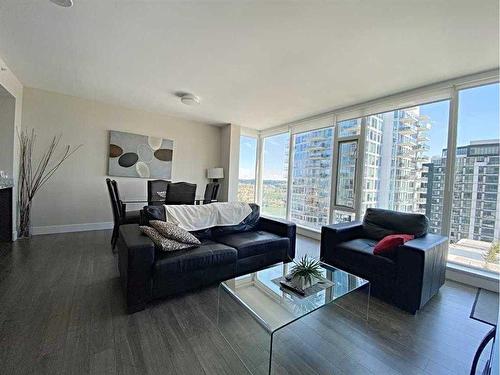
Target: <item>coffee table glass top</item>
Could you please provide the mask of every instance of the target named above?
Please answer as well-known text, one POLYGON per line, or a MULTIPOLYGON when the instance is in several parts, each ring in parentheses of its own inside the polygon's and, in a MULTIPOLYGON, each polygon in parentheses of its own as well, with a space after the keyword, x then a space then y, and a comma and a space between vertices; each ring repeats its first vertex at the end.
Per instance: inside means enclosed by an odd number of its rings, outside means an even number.
POLYGON ((271 333, 324 306, 347 294, 368 284, 367 280, 361 278, 323 263, 321 265, 323 277, 330 281, 325 288, 307 296, 302 296, 279 285, 278 279, 289 273, 293 263, 284 264, 280 264, 252 273, 222 282, 220 286, 250 313, 265 330, 271 333))

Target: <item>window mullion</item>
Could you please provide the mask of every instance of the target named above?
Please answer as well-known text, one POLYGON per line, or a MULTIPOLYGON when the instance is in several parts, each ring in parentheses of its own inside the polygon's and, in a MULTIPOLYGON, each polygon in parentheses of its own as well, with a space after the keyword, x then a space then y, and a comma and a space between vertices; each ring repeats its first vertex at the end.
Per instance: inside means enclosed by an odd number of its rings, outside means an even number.
POLYGON ((364 167, 365 148, 366 128, 366 117, 363 117, 361 121, 361 125, 357 151, 358 153, 357 158, 357 162, 355 184, 355 200, 354 198, 355 216, 356 220, 362 220, 362 201, 363 191, 364 167))
POLYGON ((292 189, 293 167, 294 142, 294 135, 290 131, 289 146, 288 165, 287 188, 287 192, 286 215, 286 219, 289 220, 291 219, 291 209, 292 189))
POLYGON ((333 148, 331 166, 330 197, 330 203, 329 212, 328 223, 334 223, 334 210, 336 199, 336 188, 338 179, 337 176, 337 170, 339 150, 338 149, 339 129, 337 125, 337 119, 334 115, 334 120, 333 143, 332 141, 333 148))
POLYGON ((455 174, 456 148, 457 146, 458 113, 459 101, 458 91, 454 88, 451 95, 449 113, 448 136, 446 159, 446 168, 443 204, 443 215, 442 220, 441 233, 446 236, 450 236, 451 224, 451 218, 453 198, 453 189, 455 174))
POLYGON ((255 195, 256 193, 255 199, 256 203, 260 206, 262 206, 262 192, 263 182, 262 178, 263 158, 263 139, 260 134, 257 139, 257 145, 256 168, 256 190, 255 195))

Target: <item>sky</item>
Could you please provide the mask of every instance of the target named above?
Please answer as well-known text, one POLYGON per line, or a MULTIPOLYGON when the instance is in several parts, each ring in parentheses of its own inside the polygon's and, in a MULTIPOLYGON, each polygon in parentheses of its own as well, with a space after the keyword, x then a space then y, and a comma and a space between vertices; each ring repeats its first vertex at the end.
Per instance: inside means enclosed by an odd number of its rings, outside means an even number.
MULTIPOLYGON (((499 118, 499 84, 494 84, 460 91, 459 96, 459 101, 457 142, 457 146, 464 146, 469 144, 471 140, 500 139, 499 118)), ((427 133, 430 139, 429 143, 430 149, 428 156, 440 156, 443 148, 446 148, 448 129, 449 105, 449 100, 420 106, 421 114, 425 114, 430 118, 431 126, 431 130, 427 133)))
POLYGON ((285 133, 266 138, 264 141, 263 179, 276 180, 286 180, 287 177, 286 172, 285 165, 288 161, 288 156, 287 147, 289 143, 289 134, 285 133))
MULTIPOLYGON (((500 139, 499 110, 499 84, 494 84, 459 91, 459 100, 457 146, 467 145, 472 140, 500 139)), ((449 108, 449 100, 419 106, 420 113, 429 117, 432 128, 426 133, 430 139, 428 156, 440 156, 447 143, 449 108)), ((289 141, 289 133, 265 138, 264 145, 264 158, 263 179, 285 179, 284 173, 285 153, 286 146, 289 141)), ((256 142, 254 138, 242 136, 240 142, 240 179, 255 179, 256 142)))
POLYGON ((257 142, 256 138, 245 136, 240 136, 240 153, 239 176, 240 179, 255 179, 255 175, 256 155, 257 142))

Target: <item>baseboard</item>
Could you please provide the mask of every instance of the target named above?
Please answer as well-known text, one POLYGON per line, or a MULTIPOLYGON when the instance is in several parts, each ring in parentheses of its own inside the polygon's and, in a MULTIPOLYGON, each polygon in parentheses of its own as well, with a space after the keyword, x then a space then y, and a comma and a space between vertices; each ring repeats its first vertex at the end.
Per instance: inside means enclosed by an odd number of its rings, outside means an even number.
POLYGON ((50 234, 87 231, 113 229, 113 222, 99 222, 97 223, 88 223, 76 224, 60 225, 46 226, 32 227, 32 235, 50 234))

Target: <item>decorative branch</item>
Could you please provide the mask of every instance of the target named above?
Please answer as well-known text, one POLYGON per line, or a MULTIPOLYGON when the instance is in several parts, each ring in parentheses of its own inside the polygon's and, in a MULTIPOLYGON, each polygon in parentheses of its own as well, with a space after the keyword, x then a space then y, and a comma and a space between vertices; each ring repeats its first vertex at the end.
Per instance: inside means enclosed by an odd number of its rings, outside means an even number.
POLYGON ((17 132, 20 145, 20 164, 18 193, 20 212, 20 231, 22 236, 29 235, 30 213, 31 202, 38 191, 45 185, 64 162, 78 150, 83 146, 81 144, 73 148, 68 145, 64 146, 63 150, 60 156, 55 159, 55 153, 59 146, 62 135, 54 136, 34 168, 33 161, 33 152, 35 148, 36 140, 36 135, 34 129, 30 131, 23 130, 17 132))

